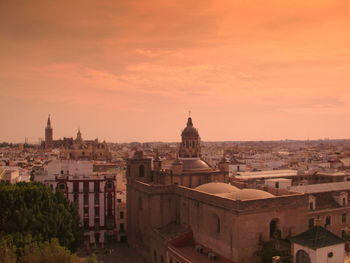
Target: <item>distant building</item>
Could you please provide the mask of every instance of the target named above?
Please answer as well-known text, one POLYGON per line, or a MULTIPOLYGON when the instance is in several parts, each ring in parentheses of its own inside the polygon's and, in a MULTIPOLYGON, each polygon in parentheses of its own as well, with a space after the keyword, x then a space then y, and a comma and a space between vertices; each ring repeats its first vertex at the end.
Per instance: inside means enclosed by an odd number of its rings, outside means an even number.
POLYGON ((19 168, 17 167, 0 167, 0 182, 3 182, 12 184, 16 183, 20 181, 20 175, 19 168))
POLYGON ((43 142, 43 146, 45 149, 60 148, 60 154, 62 159, 85 160, 111 160, 112 156, 108 146, 106 142, 99 142, 98 139, 92 140, 83 140, 82 134, 79 128, 77 135, 75 139, 71 138, 65 138, 57 140, 53 140, 53 129, 51 125, 51 120, 49 115, 47 122, 47 125, 45 129, 45 141, 43 142))

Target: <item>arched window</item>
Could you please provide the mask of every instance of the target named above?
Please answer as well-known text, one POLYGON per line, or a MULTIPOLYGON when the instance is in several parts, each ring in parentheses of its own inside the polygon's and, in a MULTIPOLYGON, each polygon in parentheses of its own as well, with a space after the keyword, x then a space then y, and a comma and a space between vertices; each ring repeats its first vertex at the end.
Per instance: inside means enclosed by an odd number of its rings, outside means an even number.
POLYGON ((270 238, 280 238, 281 234, 279 227, 279 219, 276 218, 276 219, 271 220, 270 225, 270 238))
POLYGON ((144 165, 140 165, 139 168, 139 177, 144 177, 144 165))
POLYGON ((306 252, 303 250, 298 250, 296 254, 296 263, 311 263, 310 257, 307 252, 306 252))

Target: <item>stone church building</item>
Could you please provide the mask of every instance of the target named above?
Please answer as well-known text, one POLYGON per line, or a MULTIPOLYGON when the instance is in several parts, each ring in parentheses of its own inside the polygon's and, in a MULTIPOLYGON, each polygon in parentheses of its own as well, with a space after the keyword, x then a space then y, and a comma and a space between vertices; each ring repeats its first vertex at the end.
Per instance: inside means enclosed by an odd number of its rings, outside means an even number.
POLYGON ((98 139, 92 140, 84 140, 81 133, 80 129, 78 130, 76 138, 66 138, 55 140, 53 138, 53 128, 51 124, 51 120, 49 115, 47 122, 47 125, 45 129, 45 140, 42 145, 45 149, 60 148, 60 156, 62 159, 83 160, 110 160, 112 156, 108 146, 106 142, 99 142, 98 139))
POLYGON ((163 162, 158 158, 153 159, 145 158, 141 151, 136 152, 133 158, 128 160, 127 171, 127 202, 128 224, 128 239, 131 246, 137 249, 148 262, 170 263, 185 262, 219 262, 252 263, 261 261, 261 251, 264 246, 270 244, 282 249, 283 245, 283 240, 305 231, 308 227, 308 199, 307 195, 290 192, 286 190, 264 189, 241 189, 229 184, 228 172, 223 169, 216 169, 208 165, 201 157, 200 137, 198 131, 193 125, 192 119, 188 118, 187 124, 181 134, 182 140, 179 148, 178 157, 174 160, 163 162))

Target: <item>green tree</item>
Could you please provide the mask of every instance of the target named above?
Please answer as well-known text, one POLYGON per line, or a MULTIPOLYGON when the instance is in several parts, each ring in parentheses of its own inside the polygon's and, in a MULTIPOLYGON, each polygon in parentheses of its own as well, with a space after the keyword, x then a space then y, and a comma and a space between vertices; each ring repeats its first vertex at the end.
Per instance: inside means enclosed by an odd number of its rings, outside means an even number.
POLYGON ((78 213, 74 205, 69 202, 61 193, 53 193, 49 188, 42 184, 38 183, 19 183, 14 185, 4 184, 0 184, 0 228, 1 230, 0 237, 5 237, 20 251, 25 247, 32 243, 43 243, 57 237, 59 244, 73 251, 81 244, 83 234, 78 213))
POLYGON ((100 262, 97 258, 95 254, 92 255, 83 262, 85 263, 100 263, 100 262))
POLYGON ((79 259, 77 258, 75 254, 71 254, 69 250, 59 245, 58 241, 54 238, 51 242, 37 243, 33 243, 29 245, 24 248, 24 253, 17 262, 20 263, 80 263, 79 259))

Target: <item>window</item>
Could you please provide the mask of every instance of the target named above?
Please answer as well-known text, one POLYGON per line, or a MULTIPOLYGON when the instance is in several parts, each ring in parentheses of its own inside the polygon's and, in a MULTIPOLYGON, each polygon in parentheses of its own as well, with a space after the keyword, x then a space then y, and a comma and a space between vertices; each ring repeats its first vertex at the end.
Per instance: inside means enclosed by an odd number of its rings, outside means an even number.
POLYGON ((314 210, 314 204, 311 200, 311 202, 309 202, 309 208, 310 210, 314 210))
POLYGON ((345 213, 344 212, 341 216, 341 220, 342 224, 346 224, 347 220, 347 214, 345 213))
POLYGON ((89 228, 89 219, 88 218, 84 218, 84 228, 87 229, 89 228))
POLYGON ((96 207, 95 210, 95 217, 99 217, 100 213, 100 211, 99 207, 96 207))
POLYGON ((73 192, 78 193, 79 191, 79 182, 73 182, 73 192))
POLYGON ((275 218, 276 219, 271 220, 270 225, 270 238, 274 237, 276 238, 280 238, 281 234, 280 228, 279 227, 280 223, 279 219, 275 218))
POLYGON ((60 185, 59 183, 59 190, 65 190, 65 184, 61 183, 60 185))
POLYGON ((88 207, 84 207, 84 216, 87 217, 88 215, 89 208, 88 207))
POLYGON ((117 202, 120 203, 121 203, 122 200, 121 199, 117 199, 117 202))
POLYGON ((346 204, 346 198, 344 196, 342 199, 342 205, 345 206, 346 204))
POLYGON ((99 205, 99 195, 97 192, 94 196, 94 203, 95 205, 99 205))
POLYGON ((83 187, 84 194, 85 193, 89 192, 89 182, 84 182, 83 187))
POLYGON ((110 192, 107 197, 107 215, 109 216, 113 215, 113 204, 112 195, 110 192))
POLYGON ((313 218, 311 218, 308 220, 308 224, 309 228, 313 227, 315 225, 314 222, 315 224, 315 219, 313 218))
POLYGON ((88 194, 84 194, 84 205, 88 205, 89 203, 89 199, 88 194))
POLYGON ((125 231, 124 226, 124 224, 122 222, 120 225, 120 232, 124 232, 125 231))
POLYGON ((94 192, 96 193, 100 192, 100 183, 98 182, 94 182, 94 192))
POLYGON ((124 219, 124 212, 120 212, 120 219, 124 219))
POLYGON ((100 219, 99 218, 95 218, 94 220, 94 224, 95 228, 98 228, 100 225, 100 219))
POLYGON ((113 189, 113 183, 112 182, 108 182, 107 185, 107 189, 109 190, 113 189))
POLYGON ((139 168, 139 177, 144 177, 144 165, 140 165, 139 168))
POLYGON ((279 182, 275 182, 275 188, 279 188, 279 182))
POLYGON ((311 263, 311 261, 310 257, 307 252, 306 252, 303 250, 298 250, 296 254, 295 262, 298 263, 311 263))
POLYGON ((326 216, 325 223, 326 226, 331 225, 331 216, 326 216))

